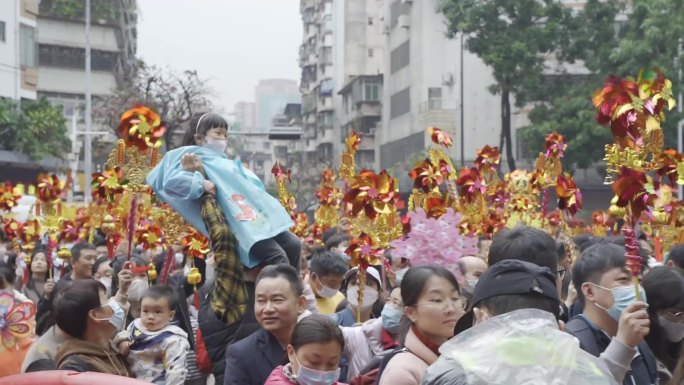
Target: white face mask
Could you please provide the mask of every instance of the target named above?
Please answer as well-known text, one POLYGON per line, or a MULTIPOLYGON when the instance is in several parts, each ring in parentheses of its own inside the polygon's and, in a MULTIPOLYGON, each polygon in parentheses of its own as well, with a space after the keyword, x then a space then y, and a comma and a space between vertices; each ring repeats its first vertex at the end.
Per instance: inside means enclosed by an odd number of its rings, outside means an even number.
POLYGON ((405 267, 405 268, 398 270, 395 272, 395 276, 397 285, 400 285, 401 281, 402 281, 404 276, 409 269, 409 267, 405 267))
POLYGON ((129 300, 138 302, 141 301, 143 295, 149 286, 148 280, 143 278, 135 278, 131 283, 129 288, 128 293, 129 300))
POLYGON ((670 321, 659 315, 658 318, 659 323, 663 330, 669 342, 678 343, 684 339, 684 323, 679 323, 670 321))
POLYGON ((213 138, 206 137, 204 142, 203 147, 210 149, 221 154, 224 154, 227 147, 227 141, 225 140, 211 139, 213 138))
POLYGON ((174 257, 176 265, 181 265, 183 261, 184 257, 184 254, 179 252, 174 254, 174 257))
MULTIPOLYGON (((373 305, 378 299, 378 291, 374 288, 366 286, 364 289, 363 298, 362 309, 366 309, 373 306, 373 305)), ((347 290, 347 300, 350 305, 355 308, 358 308, 358 295, 359 291, 358 286, 354 285, 350 285, 347 290)))
POLYGON ((317 289, 317 293, 319 297, 326 298, 330 298, 334 297, 337 293, 339 291, 324 285, 320 280, 321 279, 317 279, 317 284, 320 285, 321 289, 317 289))
POLYGON ((111 293, 112 277, 103 277, 96 279, 100 282, 105 286, 108 294, 111 293))

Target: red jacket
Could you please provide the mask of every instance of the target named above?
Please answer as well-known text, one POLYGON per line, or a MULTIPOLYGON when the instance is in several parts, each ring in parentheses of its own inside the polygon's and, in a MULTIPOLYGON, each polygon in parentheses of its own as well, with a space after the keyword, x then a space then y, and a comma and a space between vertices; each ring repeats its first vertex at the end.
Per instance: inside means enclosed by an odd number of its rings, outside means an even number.
MULTIPOLYGON (((272 372, 263 385, 298 385, 294 382, 290 381, 287 377, 283 372, 283 366, 277 366, 272 372)), ((336 382, 332 385, 346 385, 345 383, 336 382)))

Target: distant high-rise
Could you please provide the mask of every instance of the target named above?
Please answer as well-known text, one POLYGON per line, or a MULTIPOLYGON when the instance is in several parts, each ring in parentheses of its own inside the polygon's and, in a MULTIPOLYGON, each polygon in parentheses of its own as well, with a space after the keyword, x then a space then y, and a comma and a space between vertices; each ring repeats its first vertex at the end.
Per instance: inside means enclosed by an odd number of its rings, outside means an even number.
POLYGON ((235 105, 234 110, 234 115, 235 123, 240 131, 254 131, 256 128, 256 107, 255 103, 251 102, 240 101, 235 105))
POLYGON ((35 100, 38 81, 36 33, 36 23, 38 11, 38 0, 2 0, 0 4, 0 97, 17 100, 26 99, 35 100))
POLYGON ((255 106, 256 128, 259 130, 267 130, 272 124, 273 117, 282 113, 285 107, 289 103, 299 103, 301 99, 296 81, 287 79, 266 79, 260 80, 255 89, 255 106))

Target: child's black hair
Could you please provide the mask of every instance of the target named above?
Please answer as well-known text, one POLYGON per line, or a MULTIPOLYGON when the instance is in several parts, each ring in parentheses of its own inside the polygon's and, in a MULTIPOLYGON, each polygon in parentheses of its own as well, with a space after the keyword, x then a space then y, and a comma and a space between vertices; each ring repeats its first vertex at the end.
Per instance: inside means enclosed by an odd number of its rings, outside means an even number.
POLYGON ((152 286, 146 290, 142 297, 142 301, 146 298, 150 298, 155 300, 162 299, 166 299, 169 307, 169 310, 174 311, 177 306, 177 301, 176 296, 172 289, 167 286, 157 285, 152 286))
POLYGON ((204 113, 196 114, 191 120, 184 136, 182 144, 184 146, 197 145, 195 139, 195 135, 206 135, 207 131, 212 128, 229 128, 227 121, 218 114, 206 112, 208 113, 204 113))

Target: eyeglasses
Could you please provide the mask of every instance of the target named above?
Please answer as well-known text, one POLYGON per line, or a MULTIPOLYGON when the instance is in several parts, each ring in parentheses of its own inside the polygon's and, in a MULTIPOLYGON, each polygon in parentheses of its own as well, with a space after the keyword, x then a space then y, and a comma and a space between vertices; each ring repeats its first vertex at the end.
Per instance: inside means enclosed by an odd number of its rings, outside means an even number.
POLYGON ((432 299, 427 302, 417 304, 416 306, 425 305, 432 306, 436 308, 440 308, 441 310, 446 311, 450 306, 454 306, 456 308, 464 311, 467 307, 467 299, 463 297, 460 297, 456 299, 446 298, 448 299, 432 299))
POLYGON ((566 274, 567 269, 565 267, 561 267, 555 272, 559 275, 560 279, 564 279, 564 278, 566 274))
POLYGON ((684 312, 679 312, 675 313, 670 311, 666 311, 664 315, 665 318, 671 320, 669 321, 680 323, 684 323, 684 312))

